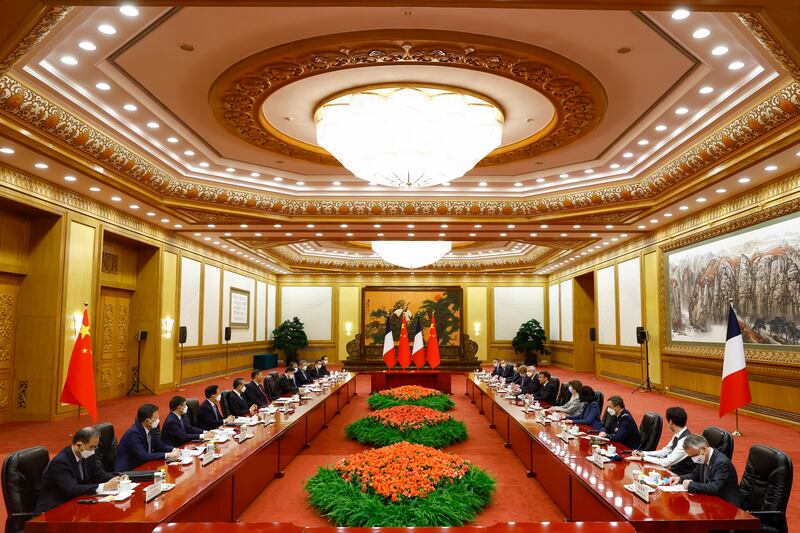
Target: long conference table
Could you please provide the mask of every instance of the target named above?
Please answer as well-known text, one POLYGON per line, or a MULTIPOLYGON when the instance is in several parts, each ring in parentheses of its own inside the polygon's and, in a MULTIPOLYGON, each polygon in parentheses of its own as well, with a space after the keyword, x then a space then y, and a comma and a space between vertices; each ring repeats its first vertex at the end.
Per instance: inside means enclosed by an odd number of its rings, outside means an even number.
MULTIPOLYGON (((542 425, 534 421, 533 416, 476 378, 473 373, 466 377, 466 393, 484 416, 524 464, 530 477, 535 477, 568 519, 575 522, 605 522, 622 521, 630 523, 637 532, 671 532, 692 533, 713 530, 758 530, 761 522, 755 517, 718 497, 684 492, 669 493, 656 490, 646 503, 623 486, 632 482, 634 470, 646 470, 646 463, 627 461, 606 463, 602 469, 587 459, 591 454, 591 447, 587 439, 580 438, 564 442, 551 424, 542 425)), ((615 442, 618 449, 627 450, 625 446, 615 442)))
MULTIPOLYGON (((248 506, 276 476, 280 476, 287 465, 330 421, 356 393, 355 374, 351 373, 328 390, 317 394, 312 393, 312 399, 303 401, 297 406, 293 414, 276 413, 274 422, 267 426, 259 425, 254 427, 254 436, 241 443, 231 440, 218 446, 221 457, 202 467, 199 458, 184 466, 168 466, 166 482, 175 484, 174 488, 146 503, 143 489, 147 484, 138 486, 132 496, 125 501, 90 505, 77 503, 77 498, 36 517, 26 524, 25 533, 51 532, 56 533, 118 533, 151 533, 159 524, 171 522, 234 522, 248 506)), ((164 467, 165 462, 149 462, 141 466, 139 470, 154 470, 164 467)))

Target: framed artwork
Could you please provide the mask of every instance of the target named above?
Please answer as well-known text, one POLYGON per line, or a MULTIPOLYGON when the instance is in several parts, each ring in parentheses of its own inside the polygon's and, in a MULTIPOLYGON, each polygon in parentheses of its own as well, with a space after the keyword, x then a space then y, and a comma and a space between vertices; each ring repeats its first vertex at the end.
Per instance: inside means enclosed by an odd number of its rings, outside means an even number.
POLYGON ((405 287, 376 287, 367 286, 362 289, 362 338, 365 347, 375 346, 382 347, 386 329, 386 319, 389 315, 394 339, 398 342, 402 320, 402 315, 406 315, 409 331, 409 338, 412 339, 416 332, 415 327, 417 316, 419 316, 424 338, 427 343, 432 316, 435 312, 439 344, 441 348, 460 347, 462 343, 463 318, 462 314, 463 291, 459 286, 405 287))
POLYGON ((800 216, 792 215, 668 252, 665 257, 669 341, 681 343, 725 343, 728 305, 731 300, 741 325, 744 343, 792 347, 800 347, 800 216))
POLYGON ((244 329, 249 329, 250 305, 250 291, 231 287, 230 290, 229 313, 229 324, 231 328, 244 329))

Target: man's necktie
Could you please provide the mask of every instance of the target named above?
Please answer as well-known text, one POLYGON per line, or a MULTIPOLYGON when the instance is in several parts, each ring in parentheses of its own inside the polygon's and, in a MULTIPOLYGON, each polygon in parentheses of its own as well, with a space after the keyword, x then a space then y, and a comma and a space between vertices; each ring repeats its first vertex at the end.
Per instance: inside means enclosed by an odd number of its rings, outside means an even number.
POLYGON ((78 463, 78 469, 80 478, 82 481, 85 480, 84 468, 83 467, 84 462, 82 458, 78 463))
POLYGON ((215 419, 219 419, 219 416, 216 404, 212 404, 212 407, 215 419))
POLYGON ((148 432, 146 435, 147 445, 148 449, 148 453, 151 453, 152 451, 151 438, 151 434, 148 432))
POLYGON ((675 435, 670 444, 671 448, 672 449, 674 450, 677 444, 678 440, 679 440, 677 435, 675 435))
POLYGON ((703 483, 707 483, 708 482, 709 472, 709 463, 708 465, 707 463, 703 465, 703 483))
POLYGON ((181 426, 183 430, 184 428, 185 430, 184 422, 183 424, 182 418, 180 415, 178 418, 181 426))

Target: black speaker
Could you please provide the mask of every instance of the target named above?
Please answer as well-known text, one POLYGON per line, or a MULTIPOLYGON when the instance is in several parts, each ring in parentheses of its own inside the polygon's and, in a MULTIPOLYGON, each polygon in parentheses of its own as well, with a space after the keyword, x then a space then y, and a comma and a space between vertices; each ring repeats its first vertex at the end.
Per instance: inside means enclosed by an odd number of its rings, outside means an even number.
POLYGON ((188 330, 186 326, 180 326, 179 329, 179 344, 184 344, 187 340, 188 330))
POLYGON ((139 342, 146 340, 148 332, 145 330, 139 330, 136 335, 136 339, 138 343, 139 342))
POLYGON ((229 327, 225 327, 224 332, 224 340, 226 341, 230 341, 231 339, 231 327, 227 326, 229 327))
POLYGON ((590 327, 589 330, 589 337, 590 341, 596 341, 596 328, 594 327, 590 327))
POLYGON ((645 328, 640 326, 636 328, 636 337, 637 343, 641 344, 645 344, 647 342, 648 338, 648 334, 645 328))

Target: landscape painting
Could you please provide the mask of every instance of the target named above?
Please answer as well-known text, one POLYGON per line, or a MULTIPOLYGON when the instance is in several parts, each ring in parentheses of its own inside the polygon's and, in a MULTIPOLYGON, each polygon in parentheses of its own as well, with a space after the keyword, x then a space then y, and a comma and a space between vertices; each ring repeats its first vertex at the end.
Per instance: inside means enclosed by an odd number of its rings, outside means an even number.
POLYGON ((383 345, 386 328, 386 317, 389 316, 395 342, 398 342, 403 314, 408 323, 410 341, 413 342, 416 320, 419 315, 425 341, 427 343, 432 315, 436 315, 437 333, 440 347, 457 346, 461 345, 462 311, 462 289, 458 287, 364 287, 362 293, 362 305, 364 341, 365 346, 383 345))
POLYGON ((744 342, 749 343, 794 346, 800 345, 800 217, 796 216, 672 252, 667 255, 668 283, 671 331, 671 341, 714 343, 725 343, 728 303, 731 298, 741 324, 744 342))

